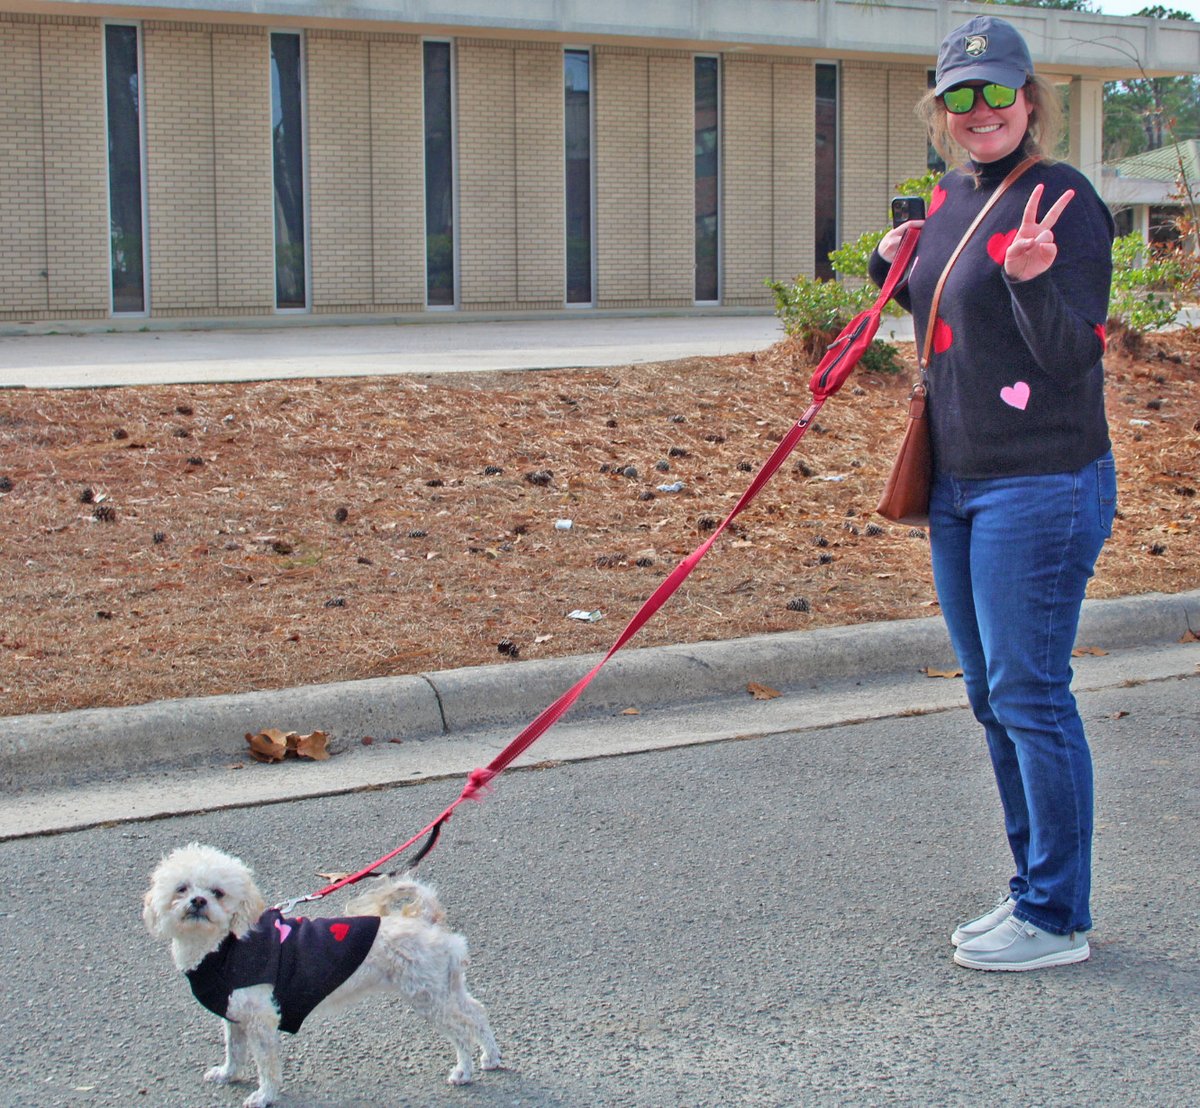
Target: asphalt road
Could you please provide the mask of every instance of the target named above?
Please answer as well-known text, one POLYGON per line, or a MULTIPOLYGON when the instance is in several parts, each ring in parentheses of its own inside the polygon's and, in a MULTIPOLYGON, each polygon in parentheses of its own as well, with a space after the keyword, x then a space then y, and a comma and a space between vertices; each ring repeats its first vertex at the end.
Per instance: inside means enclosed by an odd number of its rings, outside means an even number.
MULTIPOLYGON (((947 935, 955 923, 989 906, 1008 876, 999 815, 980 735, 962 708, 512 771, 485 804, 461 809, 422 872, 437 884, 452 921, 472 942, 471 987, 488 1007, 509 1067, 464 1090, 444 1086, 451 1052, 397 1001, 374 997, 337 1022, 311 1022, 285 1045, 286 1105, 538 1105, 1193 1105, 1200 1102, 1200 949, 1195 820, 1200 793, 1196 675, 1125 685, 1117 679, 1079 699, 1095 751, 1098 785, 1093 956, 1085 965, 1029 974, 980 974, 953 966, 947 935)), ((139 923, 145 877, 164 851, 195 838, 239 853, 254 865, 271 899, 308 891, 323 883, 316 873, 362 866, 443 807, 459 787, 443 781, 0 842, 0 933, 6 953, 0 1028, 0 1104, 237 1106, 247 1091, 204 1087, 199 1077, 219 1056, 220 1031, 139 923)), ((727 735, 739 734, 739 706, 729 705, 727 735)))

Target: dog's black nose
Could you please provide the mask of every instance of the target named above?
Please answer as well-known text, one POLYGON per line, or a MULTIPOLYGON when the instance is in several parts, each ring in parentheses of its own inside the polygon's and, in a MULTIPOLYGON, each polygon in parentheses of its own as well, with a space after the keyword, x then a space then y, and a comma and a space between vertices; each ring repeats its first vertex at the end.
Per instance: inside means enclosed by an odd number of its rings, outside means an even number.
POLYGON ((206 898, 200 895, 196 895, 191 899, 190 903, 193 908, 202 908, 206 906, 207 902, 206 898))

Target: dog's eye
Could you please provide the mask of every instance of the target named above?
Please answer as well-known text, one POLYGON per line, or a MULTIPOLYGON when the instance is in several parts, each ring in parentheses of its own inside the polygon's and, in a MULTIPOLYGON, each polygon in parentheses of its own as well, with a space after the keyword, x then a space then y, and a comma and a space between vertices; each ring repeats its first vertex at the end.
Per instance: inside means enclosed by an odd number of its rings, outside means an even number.
POLYGON ((214 897, 219 900, 224 898, 225 894, 224 890, 218 888, 214 888, 211 892, 214 897))
POLYGON ((177 887, 176 892, 178 894, 182 894, 186 893, 188 888, 186 884, 182 884, 177 887))

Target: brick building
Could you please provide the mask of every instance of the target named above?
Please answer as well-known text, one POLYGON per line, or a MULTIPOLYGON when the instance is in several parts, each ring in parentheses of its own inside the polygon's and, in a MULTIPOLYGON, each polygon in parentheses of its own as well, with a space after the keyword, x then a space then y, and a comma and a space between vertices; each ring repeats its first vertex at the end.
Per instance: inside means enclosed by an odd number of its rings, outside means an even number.
MULTIPOLYGON (((939 38, 979 8, 933 0, 603 0, 370 0, 316 3, 299 0, 184 0, 114 4, 90 0, 0 0, 0 320, 221 318, 280 314, 394 316, 428 312, 647 309, 767 305, 764 279, 827 273, 826 251, 884 223, 895 182, 926 172, 930 151, 911 109, 925 90, 939 38)), ((1040 9, 1005 8, 1028 38, 1040 71, 1071 88, 1071 160, 1098 179, 1102 81, 1138 74, 1200 72, 1200 26, 1040 9)))

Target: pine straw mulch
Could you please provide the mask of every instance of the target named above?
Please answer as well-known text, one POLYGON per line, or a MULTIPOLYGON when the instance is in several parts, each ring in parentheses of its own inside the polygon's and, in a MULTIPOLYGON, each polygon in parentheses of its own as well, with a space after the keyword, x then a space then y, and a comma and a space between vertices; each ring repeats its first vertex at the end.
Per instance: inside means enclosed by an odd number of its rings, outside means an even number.
MULTIPOLYGON (((724 517, 769 452, 807 406, 809 366, 787 342, 761 353, 607 369, 66 391, 0 390, 0 715, 63 710, 419 672, 605 650, 660 580, 724 517), (602 611, 598 623, 569 619, 572 610, 602 611)), ((936 611, 924 532, 886 524, 871 513, 901 430, 913 358, 908 347, 906 373, 886 377, 859 372, 830 400, 791 458, 632 645, 645 646, 930 615, 936 611)), ((1187 590, 1200 583, 1196 487, 1200 480, 1200 335, 1185 331, 1148 339, 1140 351, 1116 350, 1107 359, 1109 411, 1121 480, 1120 516, 1090 592, 1097 597, 1187 590)))

